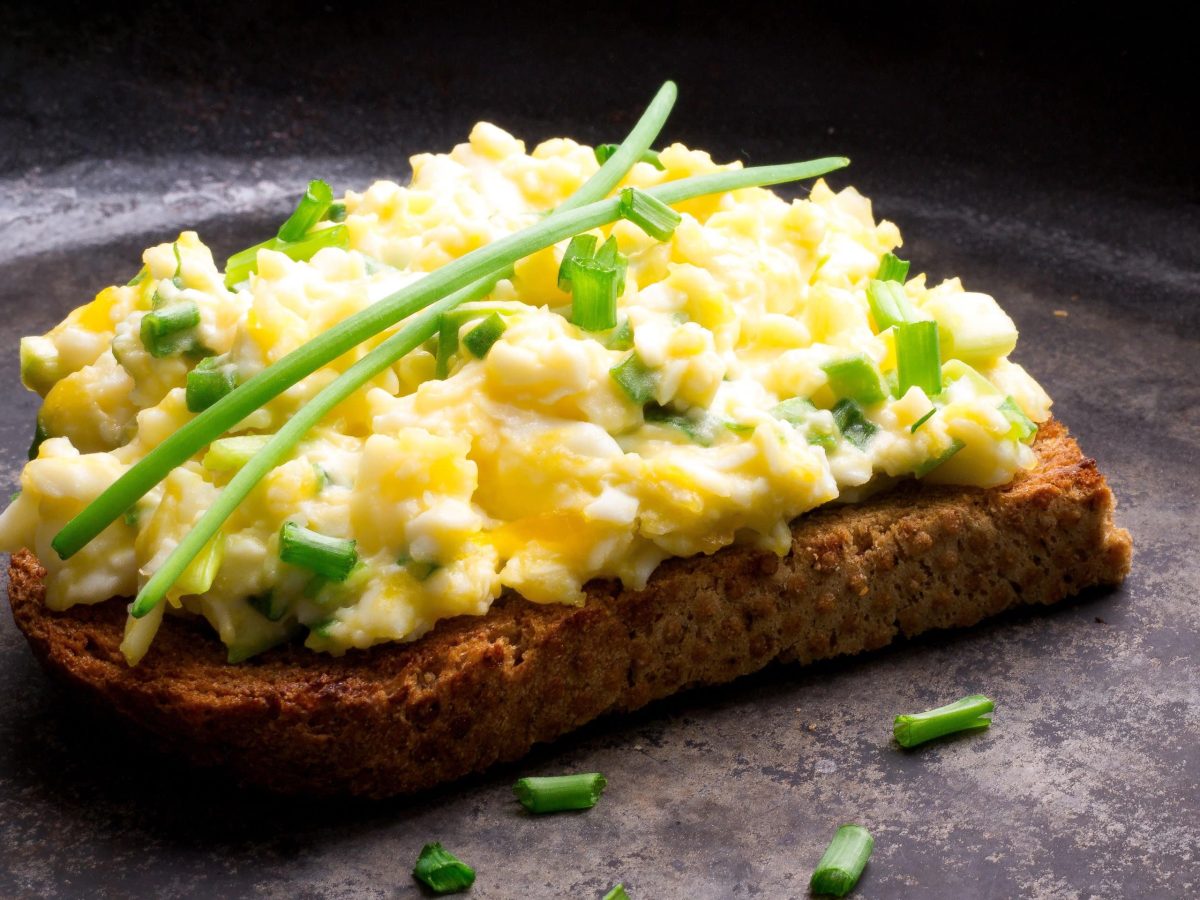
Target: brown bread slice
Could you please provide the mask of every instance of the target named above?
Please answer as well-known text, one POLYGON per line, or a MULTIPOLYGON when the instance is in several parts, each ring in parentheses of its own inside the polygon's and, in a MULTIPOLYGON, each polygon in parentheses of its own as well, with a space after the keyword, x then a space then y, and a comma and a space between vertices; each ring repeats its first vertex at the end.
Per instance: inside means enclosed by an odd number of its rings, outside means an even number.
POLYGON ((1064 427, 1053 421, 1042 426, 1035 445, 1040 465, 1008 486, 986 490, 907 484, 861 504, 822 509, 796 520, 792 552, 785 558, 741 547, 662 565, 644 591, 624 591, 615 583, 592 583, 585 606, 534 605, 515 595, 503 597, 486 616, 451 619, 415 643, 385 645, 332 658, 297 647, 279 648, 242 665, 226 665, 224 649, 203 625, 168 617, 147 657, 132 670, 119 653, 126 605, 120 600, 53 613, 42 607, 44 569, 28 550, 12 556, 9 595, 16 622, 48 671, 157 736, 167 749, 201 764, 227 764, 240 779, 280 791, 381 797, 425 788, 514 758, 607 712, 630 710, 690 686, 726 682, 777 659, 805 662, 869 650, 930 629, 966 626, 1020 604, 1053 604, 1091 585, 1119 583, 1130 567, 1131 537, 1113 524, 1114 498, 1093 460, 1085 458, 1064 427))

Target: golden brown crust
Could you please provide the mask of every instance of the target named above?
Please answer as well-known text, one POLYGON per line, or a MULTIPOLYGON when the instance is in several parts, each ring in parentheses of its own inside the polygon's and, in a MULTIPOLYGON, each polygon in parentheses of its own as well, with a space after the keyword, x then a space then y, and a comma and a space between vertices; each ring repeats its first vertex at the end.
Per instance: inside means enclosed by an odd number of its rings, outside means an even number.
POLYGON ((167 748, 202 764, 227 764, 244 780, 281 791, 384 796, 418 790, 514 758, 609 711, 629 710, 693 685, 725 682, 779 659, 805 662, 873 649, 929 629, 965 626, 1020 604, 1053 604, 1091 585, 1120 583, 1129 568, 1132 541, 1112 521, 1114 498, 1103 478, 1059 423, 1042 426, 1036 444, 1039 466, 1007 486, 987 490, 908 485, 858 505, 821 509, 794 522, 792 552, 783 559, 744 547, 662 564, 644 591, 623 591, 614 583, 590 584, 585 606, 536 605, 512 595, 501 598, 486 616, 449 619, 415 643, 386 645, 333 658, 296 647, 279 648, 241 665, 226 665, 223 646, 202 626, 169 617, 143 663, 131 670, 119 654, 126 604, 116 601, 51 613, 42 606, 45 570, 26 549, 11 559, 9 594, 16 622, 48 670, 157 736, 167 748))

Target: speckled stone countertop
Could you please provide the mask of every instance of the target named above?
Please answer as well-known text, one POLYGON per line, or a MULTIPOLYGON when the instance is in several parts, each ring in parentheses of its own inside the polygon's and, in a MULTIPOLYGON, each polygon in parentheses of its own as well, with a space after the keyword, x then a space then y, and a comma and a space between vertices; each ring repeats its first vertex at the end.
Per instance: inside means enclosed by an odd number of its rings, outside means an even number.
POLYGON ((405 173, 409 153, 450 147, 485 117, 532 141, 563 132, 589 141, 616 140, 664 76, 679 80, 682 100, 665 136, 757 163, 847 152, 855 164, 845 177, 874 199, 877 213, 900 224, 916 268, 996 295, 1022 329, 1018 357, 1056 397, 1055 411, 1109 478, 1136 546, 1133 574, 1121 589, 811 668, 777 666, 727 687, 696 690, 629 716, 602 720, 513 764, 421 796, 380 803, 291 801, 244 790, 144 750, 105 719, 75 705, 41 673, 8 615, 0 619, 0 896, 419 897, 409 872, 422 843, 438 839, 479 870, 473 898, 597 897, 622 880, 633 898, 798 897, 836 825, 853 819, 870 827, 877 847, 856 896, 937 898, 1193 896, 1200 892, 1200 566, 1197 562, 1200 441, 1200 209, 1191 152, 1159 88, 1171 79, 1161 55, 1118 32, 1080 46, 1068 21, 1043 20, 1036 34, 1006 19, 901 24, 899 33, 860 38, 862 9, 805 19, 803 43, 780 23, 701 20, 665 9, 604 39, 576 23, 509 33, 500 18, 426 23, 316 10, 281 27, 265 25, 292 8, 222 5, 202 21, 156 7, 117 16, 70 5, 13 15, 0 69, 0 477, 11 491, 25 456, 37 400, 18 385, 17 339, 45 330, 102 286, 135 272, 141 248, 192 226, 221 253, 262 239, 311 176, 345 187, 405 173), (978 690, 996 699, 994 727, 906 753, 890 743, 891 717, 978 690), (522 814, 508 788, 518 775, 577 770, 604 771, 611 785, 594 811, 537 820, 522 814))

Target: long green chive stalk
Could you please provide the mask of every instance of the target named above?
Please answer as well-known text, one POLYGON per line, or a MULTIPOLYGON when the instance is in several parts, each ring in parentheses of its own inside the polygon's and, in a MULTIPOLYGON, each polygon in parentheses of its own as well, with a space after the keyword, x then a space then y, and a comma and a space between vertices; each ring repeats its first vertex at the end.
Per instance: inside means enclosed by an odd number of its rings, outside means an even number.
POLYGON ((595 805, 607 784, 605 777, 599 773, 584 773, 561 776, 539 777, 528 777, 520 779, 513 786, 514 793, 521 804, 529 811, 537 814, 563 811, 588 809, 595 805))
POLYGON ((819 862, 810 880, 810 888, 814 894, 828 894, 840 897, 844 896, 854 888, 872 852, 874 843, 873 838, 864 827, 854 824, 845 824, 840 827, 819 862))
MULTIPOLYGON (((608 199, 567 212, 556 212, 528 229, 496 241, 449 264, 345 320, 268 367, 188 422, 118 479, 56 535, 51 545, 63 560, 77 552, 176 467, 201 448, 303 378, 388 327, 428 306, 431 302, 572 235, 613 222, 619 217, 619 199, 608 199)), ((826 158, 806 162, 726 171, 675 181, 647 191, 664 203, 678 203, 698 196, 814 178, 848 165, 846 158, 826 158)), ((443 312, 458 304, 440 307, 443 312)))
POLYGON ((942 736, 965 730, 990 727, 991 721, 989 715, 994 709, 994 702, 982 695, 970 695, 950 704, 916 714, 898 715, 895 719, 893 729, 895 739, 902 747, 910 748, 942 736))

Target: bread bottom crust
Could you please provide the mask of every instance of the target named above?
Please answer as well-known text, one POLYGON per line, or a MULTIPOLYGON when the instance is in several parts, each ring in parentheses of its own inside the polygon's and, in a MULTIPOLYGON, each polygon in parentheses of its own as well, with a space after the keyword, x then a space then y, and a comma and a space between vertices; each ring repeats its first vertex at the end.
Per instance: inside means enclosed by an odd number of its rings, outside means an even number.
POLYGON ((418 790, 508 761, 607 712, 631 710, 694 685, 723 683, 779 660, 803 663, 872 650, 931 629, 967 626, 1012 607, 1055 603, 1093 585, 1120 583, 1131 564, 1131 539, 1113 523, 1114 498, 1093 460, 1086 458, 1062 425, 1052 420, 1041 428, 1034 446, 1040 463, 1007 486, 985 489, 908 484, 862 503, 820 509, 793 522, 793 548, 785 558, 743 547, 663 563, 643 591, 624 590, 615 582, 592 583, 584 606, 538 605, 508 593, 484 616, 449 619, 414 643, 384 645, 334 658, 294 646, 278 648, 240 665, 226 664, 224 648, 204 624, 168 616, 144 661, 131 670, 120 653, 127 603, 116 600, 54 614, 43 607, 45 571, 28 549, 12 555, 8 590, 15 621, 48 671, 157 737, 165 750, 204 765, 227 765, 241 780, 282 792, 382 797, 418 790))

